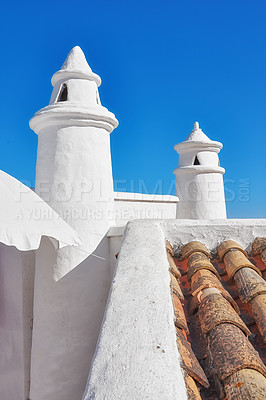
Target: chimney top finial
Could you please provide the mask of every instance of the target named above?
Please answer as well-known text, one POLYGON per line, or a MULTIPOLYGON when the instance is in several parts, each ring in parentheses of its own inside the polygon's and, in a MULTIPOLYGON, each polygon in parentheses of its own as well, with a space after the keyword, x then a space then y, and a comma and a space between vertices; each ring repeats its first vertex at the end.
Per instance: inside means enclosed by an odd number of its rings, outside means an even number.
POLYGON ((196 120, 196 122, 194 122, 194 130, 198 130, 199 128, 199 124, 196 120))

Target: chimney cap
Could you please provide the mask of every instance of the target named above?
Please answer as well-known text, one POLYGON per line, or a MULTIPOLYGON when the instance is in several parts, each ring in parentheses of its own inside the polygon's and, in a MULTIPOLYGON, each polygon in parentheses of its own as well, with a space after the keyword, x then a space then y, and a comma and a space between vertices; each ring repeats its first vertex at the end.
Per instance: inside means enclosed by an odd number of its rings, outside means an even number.
POLYGON ((86 58, 82 50, 79 46, 75 46, 69 53, 67 57, 60 70, 55 73, 52 77, 51 81, 53 86, 59 81, 65 80, 71 78, 80 78, 95 81, 98 87, 101 85, 101 78, 97 74, 93 73, 90 67, 87 62, 86 58))
POLYGON ((217 153, 218 153, 223 146, 221 142, 211 140, 199 127, 199 122, 195 120, 194 124, 194 128, 184 141, 175 145, 175 149, 178 153, 183 152, 189 151, 195 148, 198 148, 203 151, 204 149, 207 151, 215 151, 215 148, 217 153))

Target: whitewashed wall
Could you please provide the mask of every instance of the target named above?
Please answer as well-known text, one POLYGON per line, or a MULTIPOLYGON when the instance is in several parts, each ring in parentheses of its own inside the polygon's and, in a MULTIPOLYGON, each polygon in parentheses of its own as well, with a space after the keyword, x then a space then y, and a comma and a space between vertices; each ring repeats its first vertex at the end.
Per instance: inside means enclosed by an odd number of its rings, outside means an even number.
POLYGON ((142 219, 148 219, 152 220, 157 219, 171 219, 176 217, 176 212, 178 200, 178 197, 169 195, 163 195, 145 194, 137 193, 115 192, 114 195, 115 204, 114 207, 114 213, 115 225, 121 226, 126 224, 129 220, 142 219))
POLYGON ((30 380, 30 361, 33 302, 34 260, 34 253, 30 251, 22 253, 14 247, 7 246, 3 244, 0 244, 0 327, 0 341, 1 345, 0 364, 0 400, 24 400, 28 399, 30 380))
POLYGON ((100 257, 89 256, 78 266, 57 282, 53 278, 53 267, 56 261, 57 254, 51 242, 47 239, 42 240, 40 248, 37 252, 36 259, 34 310, 34 323, 32 349, 31 374, 31 387, 30 396, 31 400, 81 400, 98 337, 110 286, 110 279, 108 244, 108 240, 104 238, 94 253, 100 257))

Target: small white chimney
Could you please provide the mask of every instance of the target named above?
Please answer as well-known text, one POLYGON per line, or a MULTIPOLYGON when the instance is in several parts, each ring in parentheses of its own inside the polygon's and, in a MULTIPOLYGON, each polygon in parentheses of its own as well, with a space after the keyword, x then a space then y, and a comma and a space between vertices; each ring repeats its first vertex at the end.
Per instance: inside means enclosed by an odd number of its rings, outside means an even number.
POLYGON ((226 211, 223 180, 224 168, 220 167, 218 155, 223 146, 220 142, 210 140, 199 127, 198 121, 194 123, 194 128, 185 141, 176 145, 175 149, 179 155, 179 163, 178 168, 173 171, 176 176, 176 194, 179 198, 179 202, 177 206, 177 219, 226 219, 226 211))

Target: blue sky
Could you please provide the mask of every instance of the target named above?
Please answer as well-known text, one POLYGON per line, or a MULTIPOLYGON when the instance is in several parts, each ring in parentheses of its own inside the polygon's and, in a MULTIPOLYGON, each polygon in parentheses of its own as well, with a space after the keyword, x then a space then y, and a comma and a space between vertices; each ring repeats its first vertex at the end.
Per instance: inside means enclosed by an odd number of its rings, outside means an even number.
POLYGON ((232 218, 266 217, 265 199, 266 195, 265 161, 266 141, 266 83, 265 79, 266 63, 266 2, 254 0, 192 1, 158 0, 44 1, 16 1, 2 2, 0 7, 1 81, 0 107, 1 113, 0 152, 0 168, 30 185, 34 185, 37 144, 37 136, 30 130, 28 122, 35 112, 48 104, 52 90, 50 79, 53 73, 59 69, 71 48, 76 45, 81 46, 93 71, 102 77, 100 92, 102 104, 115 113, 120 123, 119 127, 111 134, 113 173, 117 186, 117 190, 173 193, 173 169, 177 167, 178 157, 173 148, 175 144, 185 139, 193 127, 193 121, 198 120, 203 131, 212 139, 220 141, 225 145, 220 155, 221 165, 226 168, 225 181, 228 215, 232 218))

